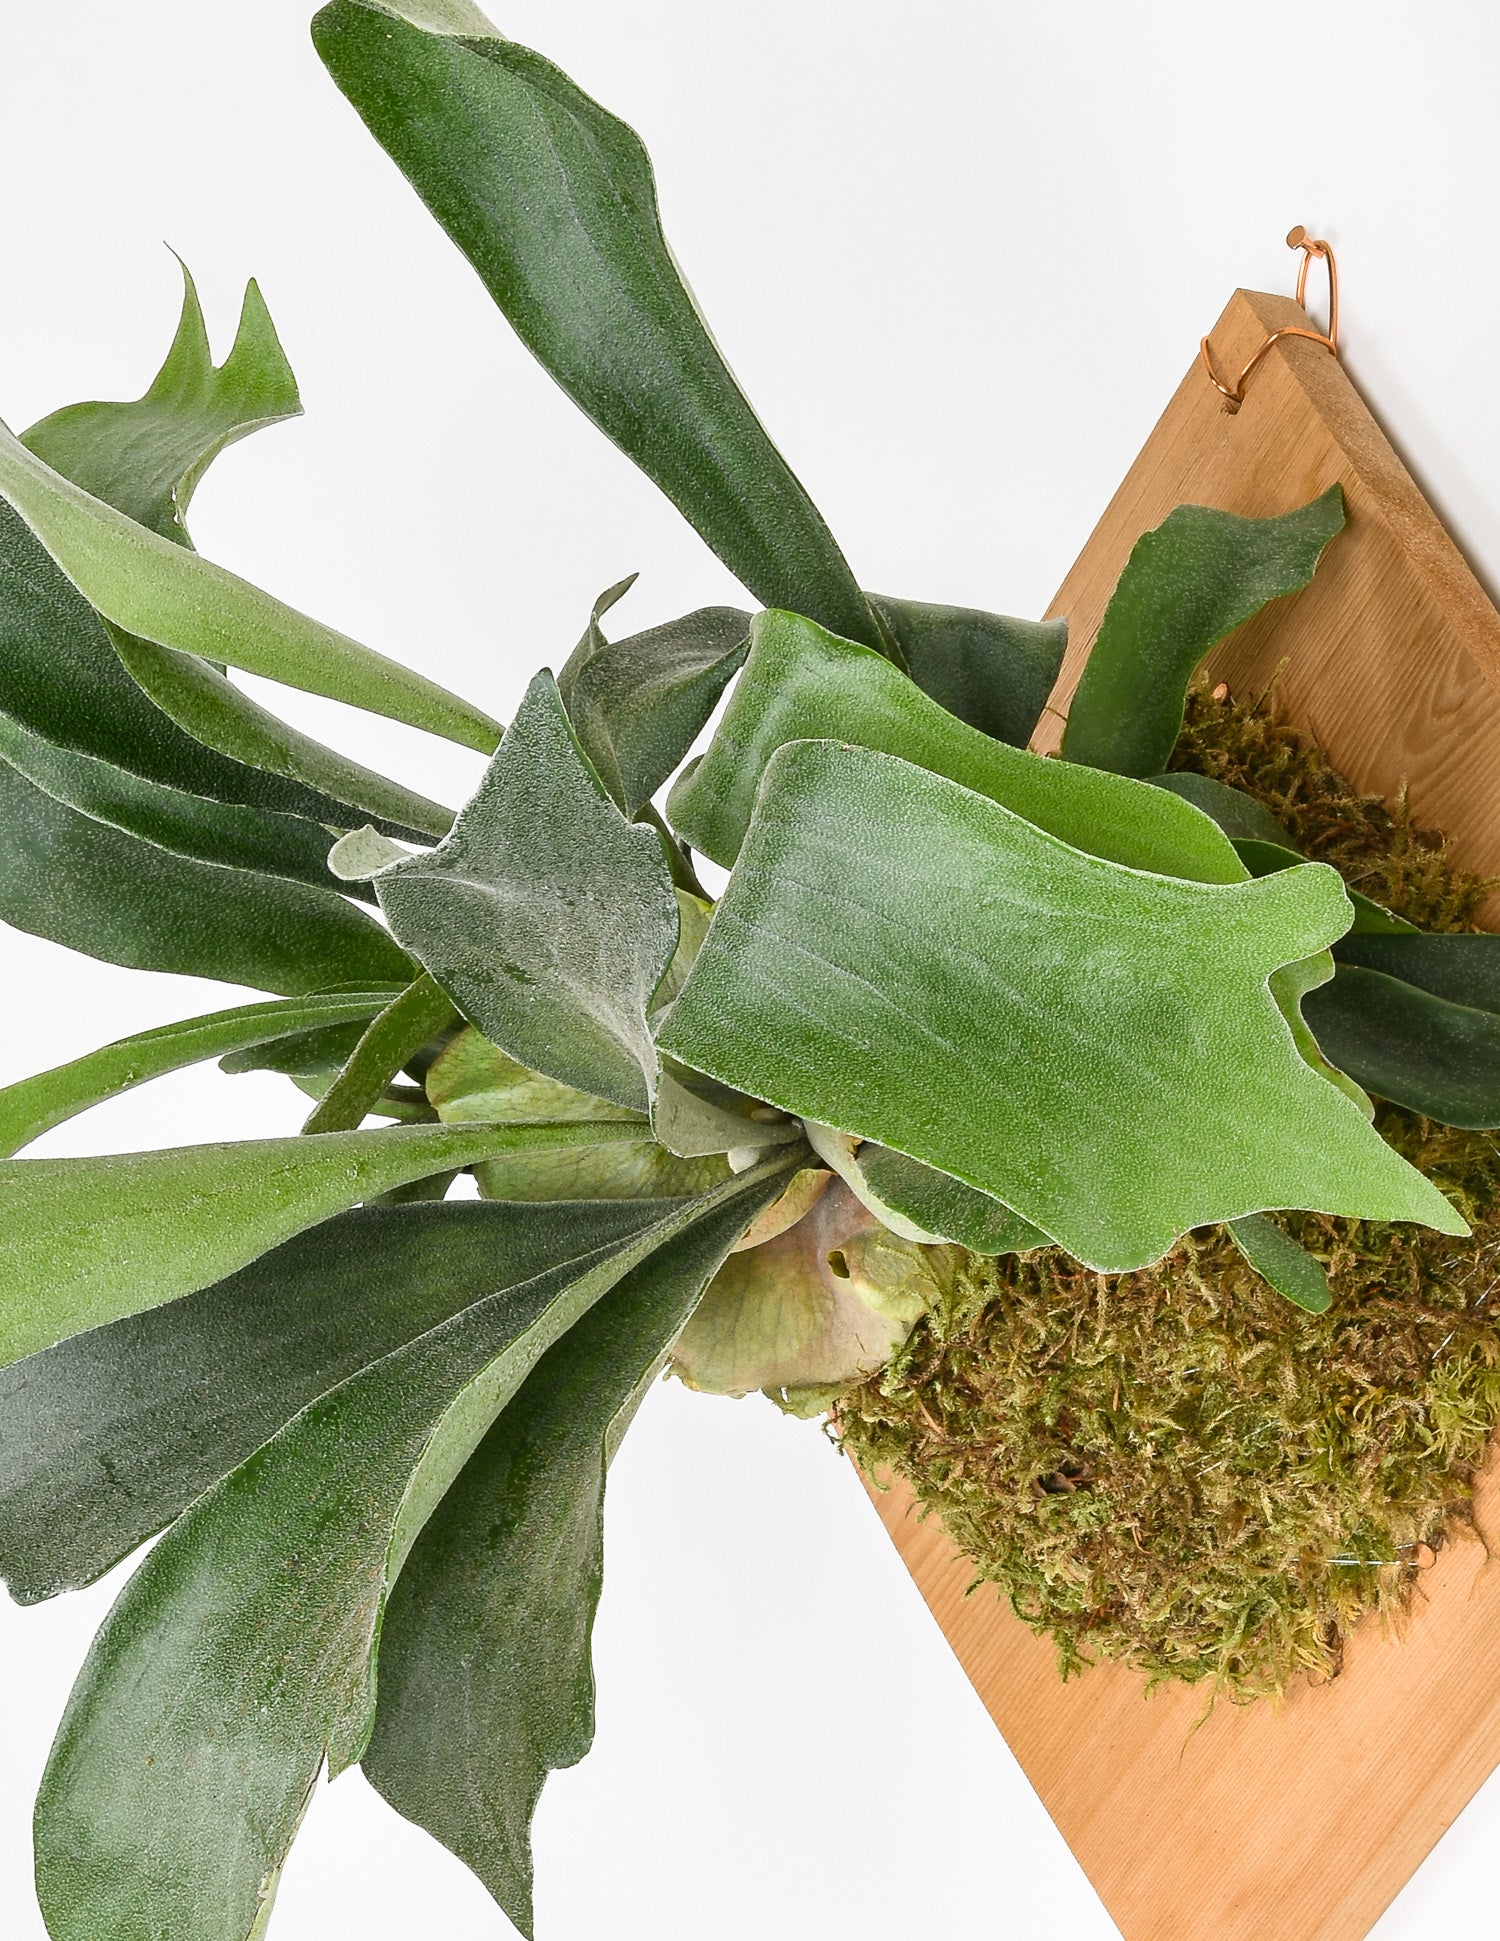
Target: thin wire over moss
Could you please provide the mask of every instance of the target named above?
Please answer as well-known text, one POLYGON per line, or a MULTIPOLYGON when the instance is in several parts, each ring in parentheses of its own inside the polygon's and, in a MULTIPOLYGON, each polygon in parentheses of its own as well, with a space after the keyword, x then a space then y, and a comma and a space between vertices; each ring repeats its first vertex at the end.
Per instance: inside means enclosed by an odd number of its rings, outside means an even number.
MULTIPOLYGON (((877 1377, 840 1400, 837 1433, 863 1467, 900 1474, 1027 1623, 1052 1635, 1065 1676, 1101 1657, 1125 1659, 1152 1679, 1206 1680, 1235 1701, 1280 1693, 1294 1676, 1333 1677, 1349 1629, 1372 1611, 1399 1620, 1423 1565, 1468 1520, 1473 1480, 1500 1414, 1500 1145, 1495 1134, 1454 1131, 1382 1106, 1379 1129, 1459 1204, 1476 1230, 1462 1243, 1425 1229, 1300 1216, 1285 1223, 1328 1267, 1335 1299, 1327 1315, 1308 1316, 1265 1287, 1219 1228, 1191 1235, 1153 1269, 1114 1277, 1091 1273, 1056 1249, 991 1263, 970 1256, 951 1300, 877 1377)), ((1468 927, 1486 892, 1396 805, 1354 793, 1315 751, 1262 713, 1214 703, 1197 692, 1175 762, 1249 790, 1283 821, 1299 849, 1335 863, 1367 894, 1432 929, 1468 927)))

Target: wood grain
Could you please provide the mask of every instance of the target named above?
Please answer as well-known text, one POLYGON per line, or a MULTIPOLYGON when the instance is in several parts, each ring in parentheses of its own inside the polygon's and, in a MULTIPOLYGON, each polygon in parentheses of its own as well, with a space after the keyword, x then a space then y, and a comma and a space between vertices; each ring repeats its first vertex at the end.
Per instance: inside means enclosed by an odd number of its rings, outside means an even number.
MULTIPOLYGON (((1282 1707, 1206 1707, 1201 1691, 1168 1687, 1147 1699, 1140 1675, 1103 1665, 1064 1685, 1049 1644, 1021 1624, 988 1585, 967 1596, 973 1573, 934 1519, 920 1522, 900 1485, 871 1497, 970 1679, 1128 1941, 1359 1941, 1500 1760, 1500 1573, 1478 1540, 1450 1545, 1427 1574, 1403 1638, 1367 1626, 1351 1640, 1343 1674, 1329 1686, 1297 1688, 1282 1707)), ((1337 361, 1309 341, 1289 339, 1270 353, 1232 413, 1195 363, 1074 566, 1050 611, 1070 619, 1071 647, 1036 745, 1052 748, 1111 590, 1136 539, 1184 501, 1260 516, 1285 511, 1342 482, 1350 519, 1306 593, 1278 602, 1220 648, 1213 669, 1242 699, 1270 690, 1277 713, 1317 737, 1335 764, 1358 785, 1391 796, 1405 786, 1420 820, 1446 832, 1464 865, 1500 878, 1500 618, 1337 361)), ((1268 330, 1303 317, 1287 298, 1238 291, 1211 336, 1220 367, 1237 370, 1268 330)), ((1500 1468, 1491 1465, 1478 1498, 1479 1527, 1500 1529, 1500 1468)), ((1500 929, 1500 894, 1484 913, 1500 929)))
MULTIPOLYGON (((966 1595, 974 1573, 934 1519, 917 1522, 910 1493, 899 1485, 870 1496, 967 1675, 1127 1941, 1359 1941, 1500 1760, 1500 1566, 1477 1539, 1448 1546, 1422 1581, 1422 1595, 1400 1638, 1366 1626, 1351 1638, 1342 1675, 1328 1686, 1296 1688, 1281 1707, 1219 1705, 1206 1717, 1202 1690, 1163 1687, 1147 1698, 1140 1675, 1103 1664, 1064 1684, 1057 1675, 1052 1646, 1015 1619, 991 1585, 966 1595)), ((1500 1473, 1488 1472, 1478 1507, 1482 1529, 1500 1524, 1500 1473)))
MULTIPOLYGON (((1211 667, 1241 697, 1271 691, 1276 711, 1316 737, 1337 767, 1359 786, 1390 796, 1406 786, 1420 820, 1447 833, 1466 866, 1500 878, 1500 617, 1338 362, 1312 342, 1292 338, 1275 347, 1251 379, 1245 404, 1233 413, 1195 362, 1060 589, 1047 617, 1067 616, 1071 646, 1035 745, 1052 749, 1111 591, 1137 538, 1182 502, 1200 503, 1251 516, 1284 512, 1339 482, 1345 490, 1348 522, 1305 593, 1275 603, 1218 649, 1211 667)), ((1239 290, 1210 336, 1219 367, 1237 370, 1268 330, 1306 317, 1289 298, 1239 290)), ((1491 926, 1500 928, 1499 895, 1486 910, 1491 926)))

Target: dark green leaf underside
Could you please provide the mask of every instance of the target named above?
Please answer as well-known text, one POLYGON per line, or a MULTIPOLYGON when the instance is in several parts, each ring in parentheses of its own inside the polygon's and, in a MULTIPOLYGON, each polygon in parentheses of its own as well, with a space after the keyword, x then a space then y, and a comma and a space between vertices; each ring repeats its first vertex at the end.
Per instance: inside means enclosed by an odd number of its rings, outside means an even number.
POLYGON ((1028 746, 1060 670, 1067 640, 1067 621, 1029 622, 979 610, 869 595, 870 601, 900 646, 911 680, 945 709, 974 728, 1020 749, 1028 746))
MULTIPOLYGON (((192 795, 342 826, 358 820, 345 801, 292 778, 280 764, 267 771, 203 745, 150 699, 123 664, 102 622, 10 506, 0 501, 0 712, 45 741, 192 795)), ((416 833, 402 818, 401 831, 416 833)))
POLYGON ((685 1323, 697 1297, 751 1217, 782 1188, 782 1178, 693 1227, 633 1271, 547 1354, 477 1451, 420 1536, 391 1601, 381 1642, 379 1702, 365 1773, 396 1808, 437 1836, 475 1870, 517 1926, 531 1933, 530 1820, 548 1771, 577 1763, 593 1737, 593 1686, 589 1644, 602 1575, 601 1519, 606 1465, 648 1381, 685 1323))
MULTIPOLYGON (((580 1214, 573 1205, 515 1209, 460 1201, 451 1205, 354 1209, 288 1241, 224 1280, 177 1302, 83 1333, 0 1371, 0 1573, 18 1602, 33 1603, 92 1582, 248 1457, 307 1405, 354 1373, 505 1285, 534 1278, 577 1249, 580 1214)), ((584 1208, 589 1242, 608 1245, 640 1229, 638 1207, 584 1208)))
POLYGON ((497 1265, 493 1293, 365 1368, 310 1406, 192 1507, 162 1539, 133 1578, 96 1641, 63 1721, 38 1803, 38 1889, 53 1941, 159 1941, 167 1934, 203 1941, 245 1941, 255 1927, 320 1767, 336 1773, 363 1753, 372 1721, 376 1646, 386 1596, 424 1523, 535 1363, 620 1278, 695 1220, 760 1187, 754 1177, 689 1207, 643 1212, 635 1236, 620 1240, 618 1210, 606 1209, 610 1241, 598 1246, 585 1209, 575 1209, 566 1257, 538 1277, 511 1283, 497 1265))
POLYGON ((1371 1093, 1446 1124, 1473 1129, 1500 1128, 1500 1015, 1446 1000, 1380 971, 1343 961, 1333 981, 1304 999, 1304 1013, 1325 1055, 1371 1093))
POLYGON ((1489 933, 1410 934, 1397 935, 1352 934, 1339 941, 1334 954, 1342 964, 1356 965, 1394 977, 1447 1002, 1500 1015, 1500 936, 1489 933))
POLYGON ((578 740, 612 798, 632 819, 679 766, 747 652, 751 615, 734 609, 713 607, 616 642, 600 642, 570 677, 566 667, 558 685, 578 740))

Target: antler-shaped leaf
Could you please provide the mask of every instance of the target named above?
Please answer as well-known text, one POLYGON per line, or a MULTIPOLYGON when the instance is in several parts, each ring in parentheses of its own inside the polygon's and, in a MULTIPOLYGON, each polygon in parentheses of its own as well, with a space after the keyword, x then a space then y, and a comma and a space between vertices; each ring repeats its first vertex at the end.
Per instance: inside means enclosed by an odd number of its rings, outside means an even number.
POLYGON ((1283 1205, 1467 1231, 1453 1207, 1368 1126, 1355 1105, 1303 1062, 1267 985, 1273 972, 1322 950, 1349 925, 1349 906, 1336 872, 1314 864, 1251 882, 1207 884, 1156 877, 1081 853, 984 797, 893 757, 822 741, 784 745, 767 769, 750 832, 698 958, 660 1033, 663 1048, 686 1063, 788 1111, 894 1148, 992 1194, 1087 1263, 1109 1272, 1148 1264, 1193 1226, 1283 1205))
POLYGON ((676 949, 680 919, 659 835, 624 819, 580 751, 550 673, 536 676, 485 777, 448 838, 435 850, 392 862, 375 877, 376 892, 393 928, 474 1025, 529 1069, 636 1111, 648 1111, 656 1064, 646 1012, 676 949))
POLYGON ((138 524, 53 471, 0 425, 0 493, 23 518, 53 558, 99 613, 124 632, 157 645, 226 664, 396 719, 487 753, 498 742, 499 726, 489 716, 429 680, 297 611, 226 570, 138 524))
POLYGON ((700 851, 726 867, 734 862, 750 820, 763 773, 778 747, 794 740, 832 738, 902 757, 991 798, 1072 845, 1136 868, 1220 882, 1240 880, 1245 873, 1228 840, 1207 818, 1160 789, 1085 767, 1053 761, 1006 744, 956 718, 882 658, 794 614, 768 612, 754 619, 750 655, 707 754, 676 783, 668 804, 673 825, 700 851))
POLYGON ((212 460, 230 444, 263 427, 297 416, 302 408, 295 380, 257 283, 248 283, 233 348, 222 367, 213 364, 204 318, 192 276, 183 263, 184 298, 178 327, 164 364, 146 393, 133 403, 86 402, 64 407, 30 427, 21 441, 55 471, 162 537, 190 545, 184 519, 193 491, 212 460))
POLYGON ((893 652, 823 520, 765 431, 728 369, 687 290, 661 231, 652 166, 639 138, 544 58, 506 39, 475 9, 414 0, 333 0, 313 21, 314 43, 338 85, 476 270, 522 340, 576 403, 654 480, 760 602, 806 613, 843 635, 893 652))
POLYGON ((639 1209, 639 1226, 621 1237, 619 1208, 606 1208, 608 1240, 600 1246, 589 1209, 571 1208, 566 1253, 555 1267, 518 1282, 497 1261, 488 1297, 420 1331, 311 1405, 188 1510, 137 1572, 96 1641, 59 1731, 37 1807, 38 1890, 53 1941, 157 1941, 246 1941, 259 1931, 276 1876, 323 1764, 335 1775, 363 1755, 374 1719, 376 1655, 386 1599, 428 1518, 540 1356, 630 1271, 655 1256, 654 1271, 676 1282, 686 1305, 780 1179, 767 1170, 684 1206, 639 1209))
POLYGON ((1069 711, 1062 752, 1071 761, 1136 776, 1152 776, 1165 769, 1182 726, 1185 697, 1194 672, 1212 647, 1272 600, 1300 590, 1310 582, 1323 550, 1344 524, 1342 489, 1335 484, 1317 499, 1285 515, 1255 520, 1200 506, 1182 505, 1138 541, 1112 596, 1069 711))

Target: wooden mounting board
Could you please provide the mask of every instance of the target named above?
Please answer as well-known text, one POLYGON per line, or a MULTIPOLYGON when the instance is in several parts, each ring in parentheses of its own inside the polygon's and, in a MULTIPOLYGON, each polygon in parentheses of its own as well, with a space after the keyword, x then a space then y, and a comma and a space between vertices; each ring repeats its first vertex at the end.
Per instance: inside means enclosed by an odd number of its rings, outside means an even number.
MULTIPOLYGON (((990 1586, 966 1596, 973 1574, 934 1518, 919 1523, 908 1491, 871 1492, 881 1517, 971 1680, 1127 1941, 1359 1941, 1500 1759, 1500 1573, 1478 1541, 1450 1545, 1427 1574, 1403 1638, 1367 1626, 1351 1640, 1339 1680, 1295 1689, 1281 1708, 1218 1706, 1205 1721, 1203 1691, 1165 1687, 1147 1700, 1140 1675, 1103 1665, 1064 1685, 1048 1642, 1021 1625, 990 1586)), ((1350 518, 1305 594, 1278 602, 1225 643, 1212 665, 1241 697, 1273 689, 1277 712, 1315 736, 1350 780, 1388 795, 1405 785, 1423 823, 1444 830, 1465 865, 1500 877, 1500 618, 1335 359, 1316 344, 1294 338, 1276 346, 1251 378, 1244 407, 1232 413, 1195 363, 1070 573, 1050 612, 1069 617, 1072 644, 1037 745, 1053 746, 1108 597, 1136 538, 1185 501, 1257 516, 1286 511, 1340 481, 1350 518)), ((1238 291, 1211 336, 1219 368, 1236 372, 1271 328, 1306 319, 1289 299, 1238 291)), ((1477 1501, 1479 1525, 1500 1534, 1500 1468, 1491 1465, 1477 1501)), ((1485 914, 1500 929, 1500 894, 1485 914)))

